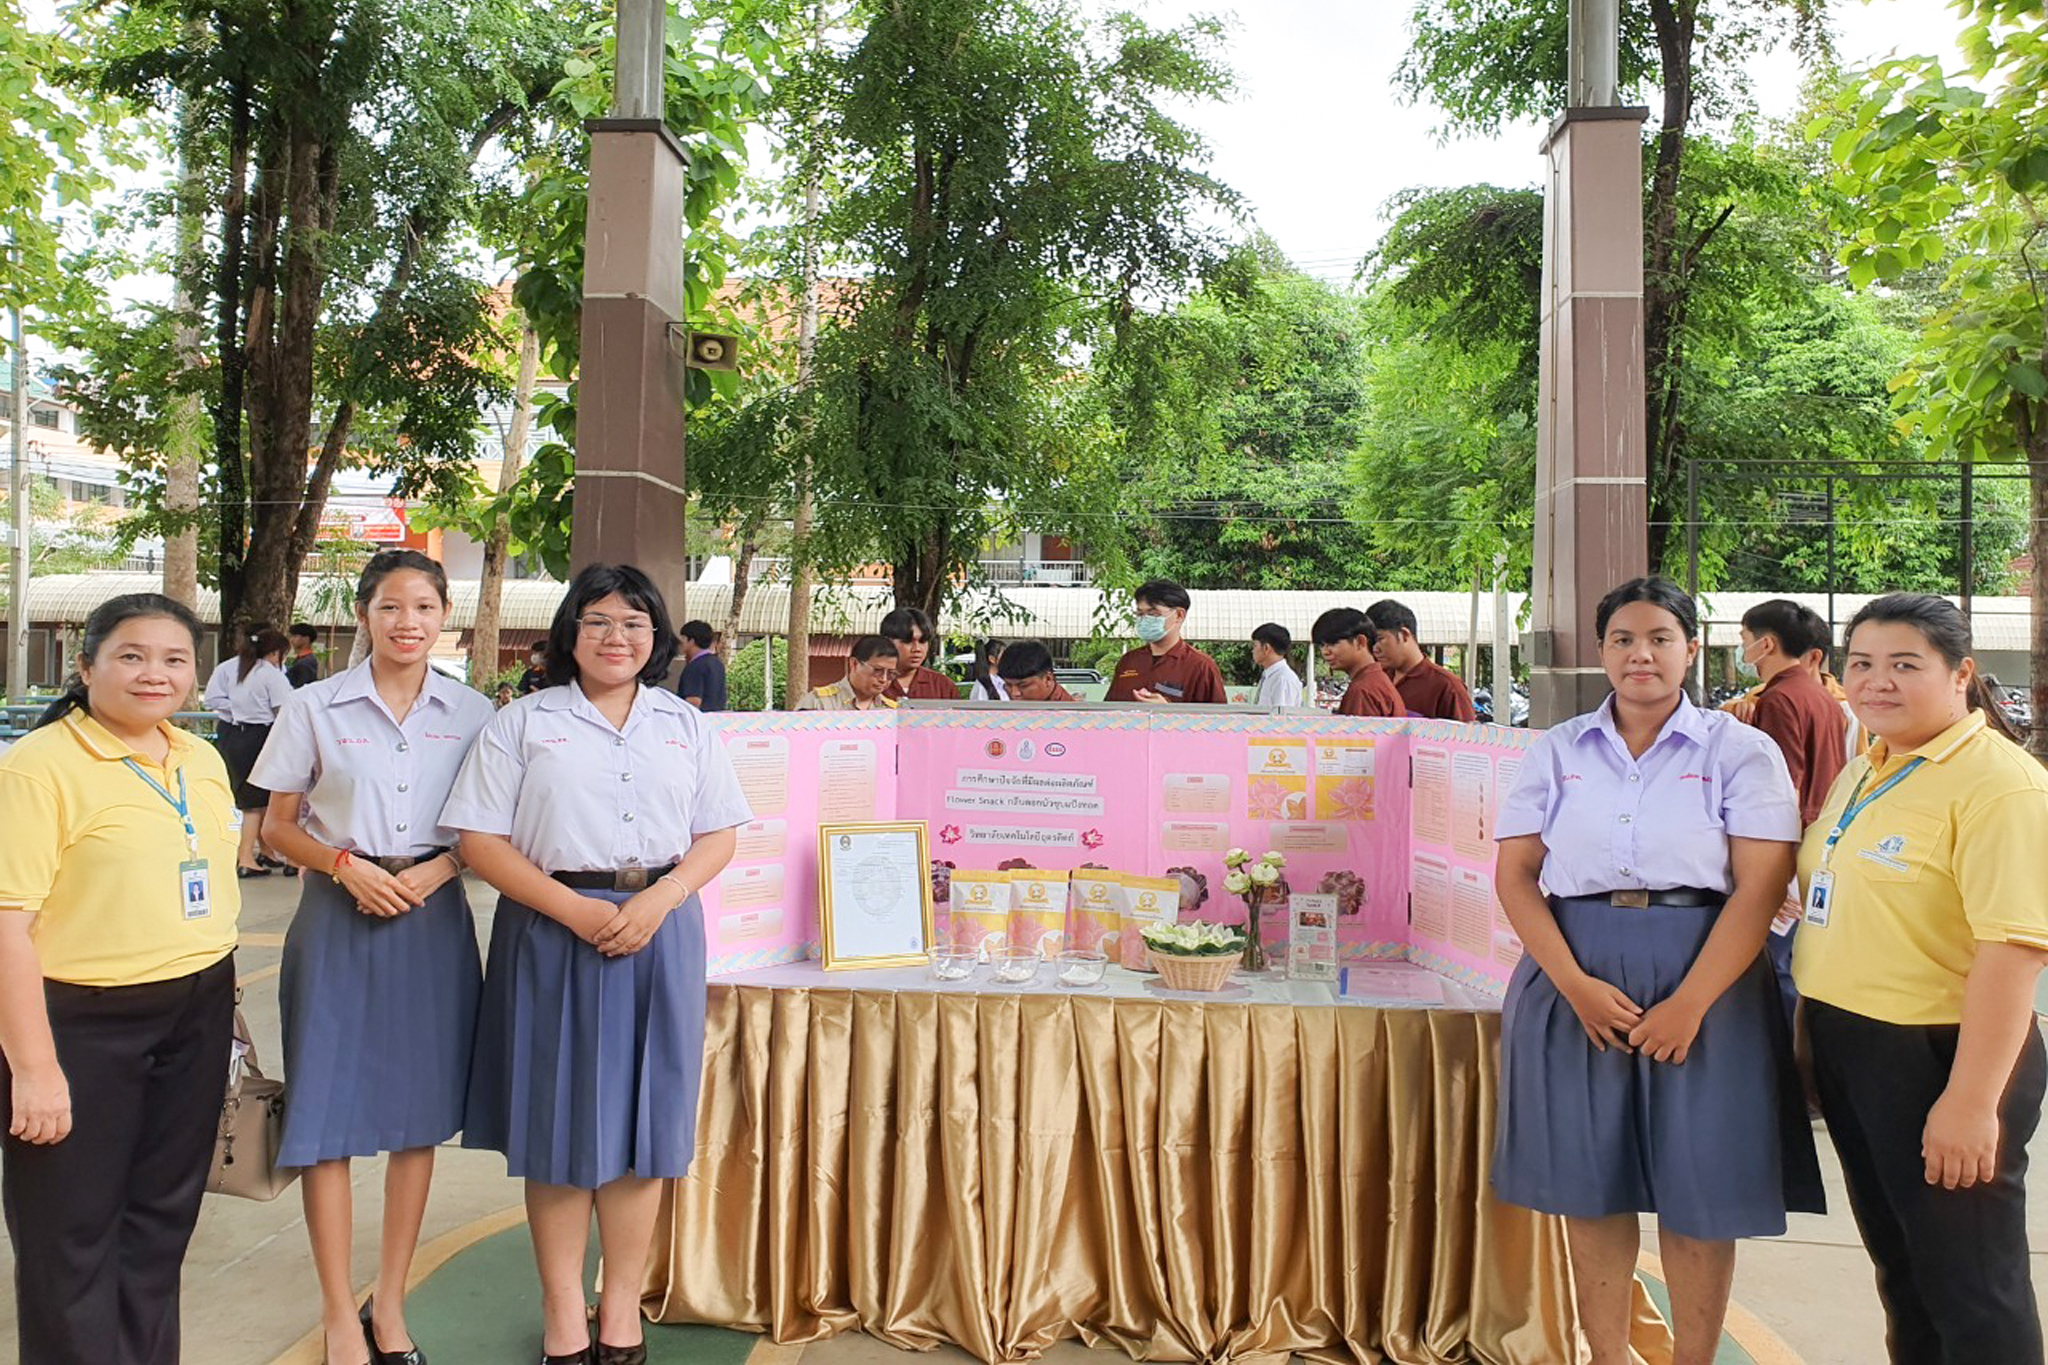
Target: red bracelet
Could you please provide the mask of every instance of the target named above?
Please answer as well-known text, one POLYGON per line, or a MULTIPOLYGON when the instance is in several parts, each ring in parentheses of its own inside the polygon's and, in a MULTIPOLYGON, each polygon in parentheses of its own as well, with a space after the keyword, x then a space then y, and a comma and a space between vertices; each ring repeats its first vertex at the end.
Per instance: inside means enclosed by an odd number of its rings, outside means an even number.
POLYGON ((352 860, 352 852, 345 848, 338 851, 333 865, 329 873, 330 878, 337 877, 342 868, 352 860))

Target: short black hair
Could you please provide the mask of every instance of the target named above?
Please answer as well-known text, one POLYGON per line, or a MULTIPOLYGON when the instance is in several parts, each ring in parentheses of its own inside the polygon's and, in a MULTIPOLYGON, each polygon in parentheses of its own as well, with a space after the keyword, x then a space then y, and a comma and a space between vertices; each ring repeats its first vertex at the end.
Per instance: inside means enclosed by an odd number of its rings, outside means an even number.
POLYGON ((528 645, 528 653, 538 653, 545 657, 548 652, 548 642, 544 639, 536 639, 528 645))
POLYGON ((580 673, 574 655, 580 628, 579 619, 589 605, 615 593, 634 609, 646 613, 653 622, 653 640, 650 655, 637 680, 644 684, 657 684, 663 681, 678 652, 678 640, 660 591, 643 571, 632 565, 590 564, 576 574, 554 616, 546 642, 546 673, 549 684, 559 686, 576 681, 580 673))
POLYGON ((678 631, 680 637, 688 640, 698 648, 706 650, 711 649, 714 633, 709 624, 701 620, 692 620, 683 624, 678 631))
POLYGON ((1661 575, 1651 575, 1630 580, 1613 589, 1601 599, 1596 611, 1596 639, 1604 639, 1612 615, 1623 606, 1637 601, 1663 608, 1678 620, 1685 638, 1689 641, 1699 638, 1697 608, 1692 598, 1673 581, 1661 575))
POLYGON ((287 633, 290 637, 299 638, 311 641, 317 638, 318 631, 314 625, 302 621, 293 623, 289 628, 287 633))
POLYGON ((883 635, 869 635, 858 638, 850 649, 850 660, 859 663, 868 663, 877 658, 886 656, 892 663, 898 659, 897 642, 883 635))
POLYGON ((998 676, 1006 682, 1024 680, 1053 673, 1055 669, 1054 659, 1047 647, 1039 641, 1027 640, 1013 643, 1006 648, 997 669, 998 676))
POLYGON ((1275 623, 1268 622, 1255 628, 1251 635, 1252 641, 1265 644, 1276 653, 1284 656, 1288 654, 1292 646, 1292 638, 1290 633, 1285 627, 1275 623))
POLYGON ((919 608, 905 607, 892 610, 883 617, 878 628, 879 635, 898 642, 911 643, 914 631, 927 642, 933 641, 935 634, 933 623, 929 615, 919 608))
POLYGON ((1175 610, 1188 611, 1191 606, 1191 598, 1187 590, 1179 583, 1168 579, 1160 578, 1146 581, 1134 589, 1133 598, 1135 602, 1175 610))
POLYGON ((1789 599, 1772 599, 1754 606, 1742 616, 1741 625, 1754 636, 1773 636, 1786 655, 1794 659, 1802 658, 1815 649, 1825 649, 1832 643, 1831 634, 1817 612, 1789 599))
POLYGON ((1394 599, 1382 599, 1365 609, 1365 614, 1377 631, 1390 633, 1404 630, 1419 640, 1419 622, 1414 612, 1404 604, 1394 599))
POLYGON ((1312 626, 1312 640, 1316 646, 1323 647, 1364 636, 1369 647, 1376 642, 1378 633, 1366 613, 1352 607, 1339 607, 1323 612, 1312 626))

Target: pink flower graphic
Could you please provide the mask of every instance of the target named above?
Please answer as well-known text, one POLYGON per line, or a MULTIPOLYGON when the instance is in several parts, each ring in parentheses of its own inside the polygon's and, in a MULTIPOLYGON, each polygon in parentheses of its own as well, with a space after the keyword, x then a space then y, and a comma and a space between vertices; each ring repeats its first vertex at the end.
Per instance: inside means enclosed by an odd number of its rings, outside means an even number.
POLYGON ((1332 782, 1326 792, 1326 798, 1333 818, 1340 820, 1371 820, 1374 816, 1374 786, 1371 778, 1347 778, 1332 782))
POLYGON ((1105 836, 1097 829, 1088 829, 1081 834, 1081 842, 1086 848, 1093 849, 1100 848, 1105 842, 1105 836))
POLYGON ((1351 870, 1336 870, 1325 875, 1321 880, 1318 889, 1321 894, 1336 894, 1339 900, 1340 915, 1355 916, 1363 910, 1366 898, 1366 887, 1361 877, 1351 870))
POLYGON ((1277 820, 1285 818, 1285 809, 1288 792, 1286 785, 1279 779, 1272 777, 1251 777, 1247 784, 1248 817, 1259 820, 1277 820))
POLYGON ((960 826, 956 824, 947 824, 942 827, 940 831, 941 842, 949 845, 961 842, 963 836, 960 826))

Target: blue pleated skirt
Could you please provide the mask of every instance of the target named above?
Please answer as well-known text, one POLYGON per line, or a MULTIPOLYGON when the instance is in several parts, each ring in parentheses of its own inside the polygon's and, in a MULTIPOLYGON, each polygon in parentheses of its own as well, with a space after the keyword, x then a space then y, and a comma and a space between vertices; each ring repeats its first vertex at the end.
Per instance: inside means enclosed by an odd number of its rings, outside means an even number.
MULTIPOLYGON (((1716 1240, 1783 1234, 1787 1211, 1822 1212, 1824 1205, 1817 1158, 1774 977, 1762 954, 1710 1009, 1683 1064, 1660 1063, 1615 1048, 1596 1052, 1572 1008, 1528 956, 1512 976, 1503 1007, 1500 1115, 1492 1178, 1496 1192, 1505 1202, 1557 1215, 1586 1218, 1653 1211, 1664 1228, 1694 1238, 1716 1240)), ((1617 908, 1601 897, 1552 901, 1559 927, 1584 970, 1617 986, 1646 1011, 1675 992, 1698 954, 1720 910, 1710 907, 1617 908)))
POLYGON ((391 919, 362 914, 348 892, 328 876, 304 872, 300 905, 286 936, 279 987, 284 1042, 285 1114, 279 1164, 298 1168, 326 1160, 435 1146, 450 1139, 461 1126, 482 981, 473 920, 459 877, 441 886, 423 906, 391 919))
MULTIPOLYGON (((511 1176, 592 1190, 621 1177, 672 1178, 686 1175, 694 1153, 704 1041, 706 957, 701 905, 694 895, 665 920, 644 948, 628 957, 605 957, 558 922, 510 898, 501 898, 492 933, 464 1129, 464 1145, 504 1153, 511 1176)), ((594 891, 582 893, 622 903, 628 894, 594 891)))

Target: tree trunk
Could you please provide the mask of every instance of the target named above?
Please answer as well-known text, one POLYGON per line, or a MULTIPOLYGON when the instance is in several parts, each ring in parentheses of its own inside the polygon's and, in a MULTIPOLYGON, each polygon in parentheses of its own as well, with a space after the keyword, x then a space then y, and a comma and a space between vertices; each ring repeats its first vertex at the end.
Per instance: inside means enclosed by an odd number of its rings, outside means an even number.
POLYGON ((1692 54, 1695 34, 1697 0, 1650 0, 1664 95, 1646 223, 1644 317, 1646 498, 1648 570, 1661 570, 1669 538, 1672 484, 1678 453, 1679 386, 1674 351, 1676 322, 1684 291, 1677 251, 1679 181, 1692 102, 1692 54))
POLYGON ((2030 511, 2028 550, 2032 560, 2030 575, 2030 672, 2031 724, 2027 737, 2029 752, 2048 762, 2048 451, 2033 452, 2029 467, 2030 511))
MULTIPOLYGON (((798 461, 796 499, 792 522, 787 647, 785 667, 786 705, 792 709, 810 688, 810 609, 815 577, 807 545, 816 510, 810 482, 809 448, 814 424, 806 410, 803 457, 798 461)), ((803 209, 802 289, 798 331, 798 388, 807 390, 813 381, 821 307, 817 223, 821 213, 823 164, 822 118, 813 117, 803 209)), ((823 51, 826 6, 820 0, 813 6, 810 48, 814 57, 823 51)))
MULTIPOLYGON (((468 669, 470 685, 488 696, 499 667, 502 594, 509 549, 509 522, 500 517, 489 534, 484 549, 468 669)), ((505 494, 515 487, 530 432, 533 396, 537 380, 539 338, 531 324, 523 322, 511 420, 503 442, 498 491, 505 494)))
MULTIPOLYGON (((165 446, 166 468, 163 594, 196 611, 198 604, 200 472, 207 440, 207 415, 198 393, 178 392, 170 398, 165 446)), ((203 212, 204 180, 197 163, 197 121, 187 98, 180 129, 180 170, 177 197, 173 351, 176 370, 181 379, 201 373, 205 365, 200 317, 205 302, 200 293, 206 265, 203 212)), ((187 43, 196 50, 205 43, 205 25, 195 22, 187 24, 187 43)))
MULTIPOLYGON (((752 561, 757 551, 755 521, 749 519, 736 544, 728 612, 717 642, 721 659, 729 663, 734 643, 739 635, 744 605, 752 585, 752 561)), ((764 706, 771 706, 773 699, 764 693, 764 706)))
POLYGON ((220 367, 220 383, 214 413, 214 454, 222 494, 218 520, 218 579, 220 587, 220 636, 223 646, 237 638, 237 628, 248 620, 244 598, 244 559, 247 537, 247 487, 242 434, 247 363, 243 329, 244 271, 246 259, 248 167, 252 134, 251 98, 246 84, 238 83, 231 90, 226 184, 221 217, 221 248, 214 281, 217 361, 220 367))

